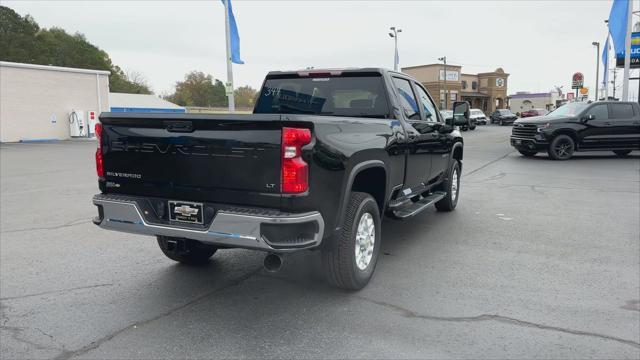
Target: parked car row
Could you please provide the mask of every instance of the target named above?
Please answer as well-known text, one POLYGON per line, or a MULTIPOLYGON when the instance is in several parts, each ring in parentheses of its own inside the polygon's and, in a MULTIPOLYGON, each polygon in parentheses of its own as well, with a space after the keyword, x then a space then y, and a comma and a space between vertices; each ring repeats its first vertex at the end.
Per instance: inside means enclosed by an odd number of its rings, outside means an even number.
POLYGON ((539 116, 543 116, 549 113, 549 111, 545 109, 541 109, 537 108, 536 109, 532 109, 522 112, 520 115, 521 118, 532 117, 539 116))
POLYGON ((493 125, 493 123, 497 123, 502 126, 502 125, 514 123, 518 118, 516 115, 511 112, 511 110, 507 109, 499 109, 495 111, 490 115, 490 121, 493 125))
MULTIPOLYGON (((512 123, 519 118, 508 109, 499 109, 495 111, 490 115, 488 121, 486 116, 482 110, 475 108, 477 109, 470 109, 469 124, 461 126, 461 130, 465 131, 468 130, 475 130, 477 125, 485 125, 488 123, 494 124, 495 123, 502 125, 512 124, 512 123)), ((440 113, 443 119, 453 119, 453 112, 450 110, 441 110, 440 113)))

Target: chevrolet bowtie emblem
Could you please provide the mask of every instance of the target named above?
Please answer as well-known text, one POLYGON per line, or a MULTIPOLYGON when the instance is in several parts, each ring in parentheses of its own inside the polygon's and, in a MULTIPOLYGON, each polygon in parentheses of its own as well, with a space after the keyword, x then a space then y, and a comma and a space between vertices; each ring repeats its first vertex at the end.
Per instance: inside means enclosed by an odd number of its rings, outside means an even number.
POLYGON ((182 205, 174 208, 174 213, 179 214, 185 216, 197 215, 199 211, 199 209, 190 207, 191 206, 186 205, 182 205))

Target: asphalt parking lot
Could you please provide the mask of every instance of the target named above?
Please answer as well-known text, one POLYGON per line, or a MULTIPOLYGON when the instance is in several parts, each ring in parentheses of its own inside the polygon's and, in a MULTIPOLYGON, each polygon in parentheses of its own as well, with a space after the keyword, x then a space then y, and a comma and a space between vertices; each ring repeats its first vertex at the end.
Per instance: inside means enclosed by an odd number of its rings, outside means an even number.
POLYGON ((217 253, 208 266, 196 268, 176 264, 163 256, 153 238, 101 230, 89 222, 95 211, 90 198, 97 191, 92 142, 71 142, 0 145, 1 181, 0 297, 0 349, 2 358, 537 358, 640 358, 640 152, 623 159, 608 153, 580 153, 570 161, 555 163, 542 154, 532 159, 522 157, 508 145, 509 127, 486 126, 464 133, 466 145, 461 198, 456 212, 440 213, 430 210, 409 221, 384 221, 382 256, 372 282, 360 292, 352 293, 331 289, 323 280, 317 252, 305 252, 287 257, 283 271, 273 275, 262 271, 263 253, 244 250, 227 250, 217 253))

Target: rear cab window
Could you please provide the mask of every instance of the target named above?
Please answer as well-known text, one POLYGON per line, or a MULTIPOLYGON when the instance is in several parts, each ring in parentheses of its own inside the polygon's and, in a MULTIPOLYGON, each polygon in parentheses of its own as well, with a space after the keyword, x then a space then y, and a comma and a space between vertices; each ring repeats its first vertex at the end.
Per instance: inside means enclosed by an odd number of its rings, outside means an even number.
POLYGON ((383 81, 382 75, 377 73, 341 72, 338 76, 330 73, 310 73, 302 75, 298 73, 269 76, 260 92, 254 112, 258 114, 302 114, 355 117, 389 118, 390 110, 383 81))
POLYGON ((630 119, 634 117, 634 112, 632 104, 627 104, 621 103, 619 104, 610 104, 611 118, 614 119, 630 119))

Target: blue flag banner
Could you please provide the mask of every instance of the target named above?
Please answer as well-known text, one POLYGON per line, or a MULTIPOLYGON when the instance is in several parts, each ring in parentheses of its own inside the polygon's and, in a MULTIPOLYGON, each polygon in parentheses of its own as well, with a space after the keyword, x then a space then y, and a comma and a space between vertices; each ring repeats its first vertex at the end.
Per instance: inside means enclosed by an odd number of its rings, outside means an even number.
MULTIPOLYGON (((240 64, 244 64, 240 57, 240 40, 237 26, 232 7, 231 0, 227 0, 228 2, 228 13, 230 30, 231 60, 233 63, 240 64)), ((224 6, 225 0, 221 0, 224 6)))
POLYGON ((609 72, 608 69, 609 51, 610 47, 609 42, 609 37, 607 33, 607 39, 605 43, 602 55, 602 59, 604 70, 603 80, 603 84, 602 85, 606 87, 608 83, 608 76, 609 72))
POLYGON ((629 0, 614 0, 611 9, 608 21, 609 33, 610 33, 616 55, 624 54, 625 44, 625 39, 627 28, 629 0))

